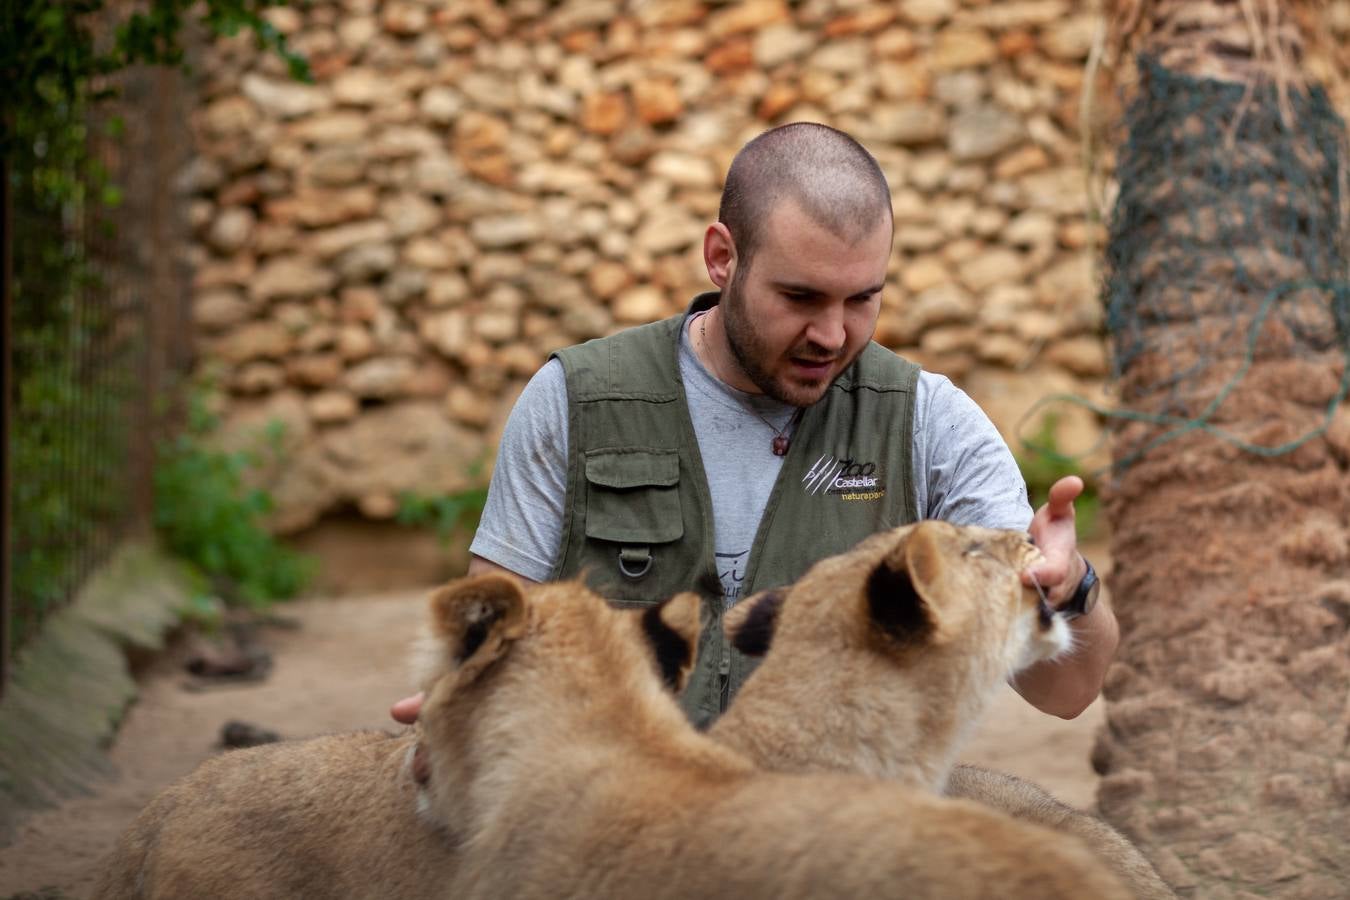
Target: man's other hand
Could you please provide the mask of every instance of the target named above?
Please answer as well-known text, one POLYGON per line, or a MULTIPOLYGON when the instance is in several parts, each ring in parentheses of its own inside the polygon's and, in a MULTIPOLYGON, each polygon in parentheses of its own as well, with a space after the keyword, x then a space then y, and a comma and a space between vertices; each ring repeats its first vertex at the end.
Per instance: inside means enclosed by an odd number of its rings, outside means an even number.
POLYGON ((412 725, 416 722, 425 698, 424 693, 420 692, 412 696, 400 700, 391 706, 390 713, 395 721, 405 725, 412 725))

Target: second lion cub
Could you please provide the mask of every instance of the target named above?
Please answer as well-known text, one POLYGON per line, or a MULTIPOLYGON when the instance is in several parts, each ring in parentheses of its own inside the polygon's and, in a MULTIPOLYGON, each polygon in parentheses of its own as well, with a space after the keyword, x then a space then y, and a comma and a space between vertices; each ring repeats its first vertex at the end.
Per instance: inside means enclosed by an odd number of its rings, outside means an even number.
POLYGON ((1033 784, 996 772, 952 764, 963 737, 1007 678, 1032 663, 1067 650, 1065 627, 1045 627, 1058 618, 1036 594, 1022 587, 1018 573, 1038 554, 1021 533, 923 522, 872 537, 848 553, 820 562, 793 585, 742 600, 726 617, 727 633, 744 653, 767 656, 711 733, 715 738, 746 753, 765 769, 787 772, 853 772, 886 778, 971 800, 1084 840, 1141 900, 1171 900, 1175 895, 1135 846, 1095 816, 1064 805, 1033 784), (895 599, 917 592, 923 599, 912 607, 924 613, 887 632, 875 623, 890 608, 911 608, 895 599), (875 561, 894 557, 916 540, 931 549, 918 556, 925 570, 876 568, 875 561))

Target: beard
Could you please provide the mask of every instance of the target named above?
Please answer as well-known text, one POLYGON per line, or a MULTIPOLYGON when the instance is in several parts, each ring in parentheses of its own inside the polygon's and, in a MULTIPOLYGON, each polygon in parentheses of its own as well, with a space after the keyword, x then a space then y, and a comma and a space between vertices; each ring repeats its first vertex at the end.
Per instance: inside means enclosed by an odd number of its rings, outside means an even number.
MULTIPOLYGON (((786 404, 799 407, 810 406, 819 400, 837 377, 812 381, 793 379, 785 375, 775 375, 770 368, 779 358, 752 324, 745 308, 743 293, 743 269, 738 269, 723 292, 720 304, 725 336, 736 364, 750 381, 767 396, 786 404)), ((793 348, 787 356, 820 361, 836 359, 838 354, 808 340, 793 348)))

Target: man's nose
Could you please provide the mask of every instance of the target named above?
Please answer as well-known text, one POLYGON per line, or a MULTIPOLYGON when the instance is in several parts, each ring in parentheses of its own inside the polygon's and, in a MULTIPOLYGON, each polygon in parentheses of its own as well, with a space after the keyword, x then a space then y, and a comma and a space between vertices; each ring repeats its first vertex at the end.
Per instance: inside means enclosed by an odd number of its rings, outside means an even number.
POLYGON ((843 348, 846 338, 844 312, 841 304, 831 303, 816 310, 808 326, 805 337, 811 342, 831 352, 836 352, 843 348))

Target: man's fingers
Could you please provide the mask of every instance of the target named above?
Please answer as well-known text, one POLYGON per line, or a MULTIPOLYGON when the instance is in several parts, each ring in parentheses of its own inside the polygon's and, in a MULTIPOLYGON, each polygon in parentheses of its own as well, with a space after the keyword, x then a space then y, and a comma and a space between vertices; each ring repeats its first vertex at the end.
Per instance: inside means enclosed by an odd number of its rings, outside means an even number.
POLYGON ((1057 585, 1064 580, 1068 572, 1067 560, 1057 561, 1043 559, 1022 571, 1021 575, 1023 583, 1029 586, 1039 585, 1043 588, 1048 588, 1057 585))
POLYGON ((1052 518, 1061 518, 1071 515, 1073 511, 1073 503, 1083 492, 1084 484, 1081 478, 1075 474, 1058 479, 1049 489, 1047 500, 1048 512, 1052 518))
POLYGON ((403 699, 393 704, 390 710, 390 714, 397 722, 407 725, 411 725, 415 723, 418 717, 425 698, 424 694, 420 692, 415 695, 403 699))

